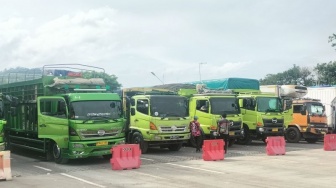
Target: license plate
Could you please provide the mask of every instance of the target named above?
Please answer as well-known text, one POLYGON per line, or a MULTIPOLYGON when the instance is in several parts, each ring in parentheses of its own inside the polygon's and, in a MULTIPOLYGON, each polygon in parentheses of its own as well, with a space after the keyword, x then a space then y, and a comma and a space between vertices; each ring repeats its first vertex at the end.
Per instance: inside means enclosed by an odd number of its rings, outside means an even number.
POLYGON ((96 143, 96 146, 103 146, 108 145, 108 141, 100 141, 96 143))
POLYGON ((171 136, 170 139, 179 139, 179 136, 177 135, 173 135, 175 136, 171 136))
POLYGON ((278 130, 278 128, 272 128, 272 132, 277 132, 278 130))
POLYGON ((235 135, 235 132, 231 131, 230 130, 229 135, 235 135))

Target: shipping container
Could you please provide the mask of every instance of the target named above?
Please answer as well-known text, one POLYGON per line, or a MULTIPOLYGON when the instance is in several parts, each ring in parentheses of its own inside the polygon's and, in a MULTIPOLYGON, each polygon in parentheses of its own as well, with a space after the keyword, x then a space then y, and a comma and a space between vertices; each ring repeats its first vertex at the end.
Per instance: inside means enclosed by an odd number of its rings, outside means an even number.
POLYGON ((336 96, 336 87, 308 87, 308 92, 306 96, 304 96, 308 98, 319 99, 324 106, 325 104, 325 107, 326 111, 325 111, 328 118, 328 126, 331 127, 332 127, 332 114, 331 105, 333 100, 336 96))

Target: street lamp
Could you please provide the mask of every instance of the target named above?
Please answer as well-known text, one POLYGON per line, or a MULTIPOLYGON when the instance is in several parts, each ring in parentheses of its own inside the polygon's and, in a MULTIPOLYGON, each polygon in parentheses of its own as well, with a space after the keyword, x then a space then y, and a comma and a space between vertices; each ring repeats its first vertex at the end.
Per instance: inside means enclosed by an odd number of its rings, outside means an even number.
POLYGON ((201 74, 201 69, 200 68, 202 64, 208 64, 206 62, 204 63, 200 62, 202 63, 199 63, 199 74, 200 80, 202 83, 201 74))
POLYGON ((154 76, 164 85, 164 82, 153 72, 150 73, 154 76))

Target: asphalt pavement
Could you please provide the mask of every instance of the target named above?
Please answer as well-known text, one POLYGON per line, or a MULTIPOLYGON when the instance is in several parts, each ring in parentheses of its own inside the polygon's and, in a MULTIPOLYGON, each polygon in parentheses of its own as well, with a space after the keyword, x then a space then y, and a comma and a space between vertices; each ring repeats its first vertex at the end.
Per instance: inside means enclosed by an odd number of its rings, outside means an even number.
POLYGON ((141 156, 142 166, 138 169, 116 171, 112 170, 109 161, 99 157, 76 160, 72 160, 69 164, 61 165, 48 161, 43 160, 43 157, 35 153, 24 152, 23 151, 12 153, 12 167, 13 181, 0 181, 0 188, 11 188, 32 188, 75 187, 79 188, 94 187, 108 188, 121 187, 182 187, 237 187, 241 188, 260 187, 332 187, 336 182, 333 172, 336 167, 336 151, 323 151, 323 143, 309 144, 303 142, 295 144, 286 144, 286 155, 270 156, 266 155, 265 150, 265 144, 261 142, 255 142, 250 146, 236 145, 230 148, 228 153, 223 161, 203 161, 201 153, 196 153, 194 148, 186 147, 177 152, 173 152, 165 149, 151 149, 148 153, 141 156))

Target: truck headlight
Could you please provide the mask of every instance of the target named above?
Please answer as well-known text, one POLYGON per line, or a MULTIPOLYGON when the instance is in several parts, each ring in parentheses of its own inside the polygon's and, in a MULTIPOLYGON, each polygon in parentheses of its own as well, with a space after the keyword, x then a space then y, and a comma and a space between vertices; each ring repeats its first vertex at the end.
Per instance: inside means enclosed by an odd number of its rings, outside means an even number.
POLYGON ((264 132, 264 128, 259 128, 259 130, 260 132, 264 132))
POLYGON ((83 144, 75 143, 73 144, 73 148, 84 148, 84 145, 83 144))

